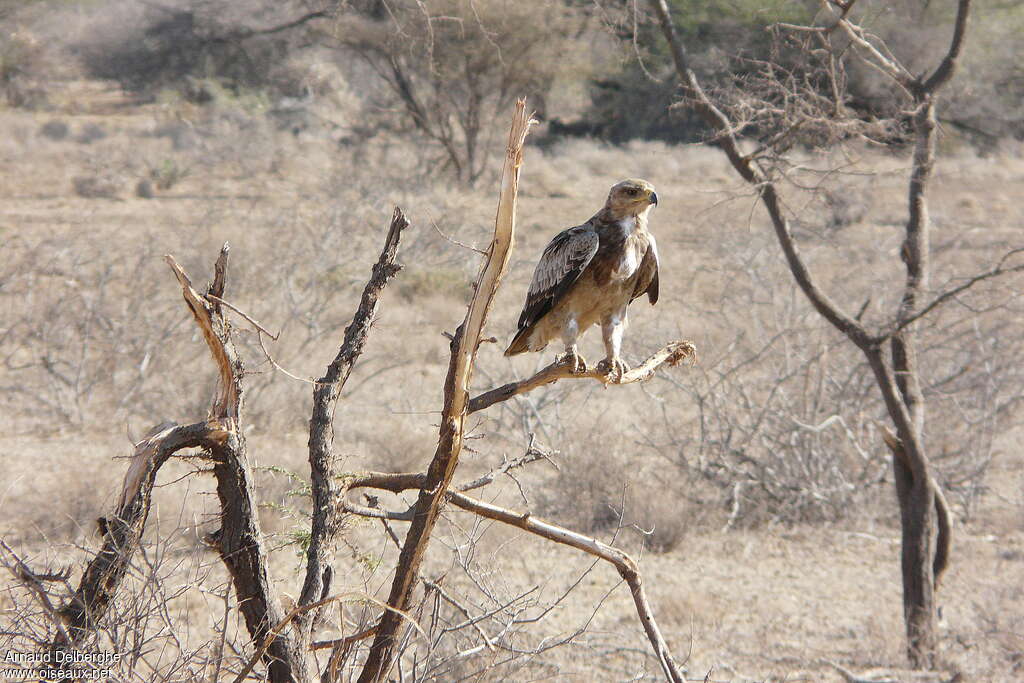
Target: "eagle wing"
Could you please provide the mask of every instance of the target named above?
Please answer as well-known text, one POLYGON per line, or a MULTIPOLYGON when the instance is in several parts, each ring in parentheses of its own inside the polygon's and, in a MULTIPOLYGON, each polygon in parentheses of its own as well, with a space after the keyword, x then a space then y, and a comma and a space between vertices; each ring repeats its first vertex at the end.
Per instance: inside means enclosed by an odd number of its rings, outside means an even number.
POLYGON ((632 294, 631 301, 646 293, 651 304, 656 304, 659 297, 659 259, 656 241, 653 234, 648 234, 648 245, 641 262, 636 280, 636 285, 632 294))
POLYGON ((536 267, 523 310, 520 316, 518 326, 519 330, 523 330, 533 325, 549 312, 568 292, 578 279, 597 252, 599 244, 599 235, 590 223, 562 231, 552 239, 545 249, 536 267))
POLYGON ((598 250, 599 238, 595 229, 589 223, 565 230, 554 237, 545 249, 536 267, 523 310, 517 326, 522 329, 534 324, 550 311, 565 295, 579 278, 598 250))

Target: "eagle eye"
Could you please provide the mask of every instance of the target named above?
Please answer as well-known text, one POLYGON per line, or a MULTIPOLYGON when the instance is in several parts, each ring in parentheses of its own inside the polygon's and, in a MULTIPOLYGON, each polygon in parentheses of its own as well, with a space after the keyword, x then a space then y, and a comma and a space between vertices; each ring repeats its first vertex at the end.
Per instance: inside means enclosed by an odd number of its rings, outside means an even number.
POLYGON ((635 188, 628 188, 626 191, 627 195, 634 196, 638 194, 638 190, 635 188))

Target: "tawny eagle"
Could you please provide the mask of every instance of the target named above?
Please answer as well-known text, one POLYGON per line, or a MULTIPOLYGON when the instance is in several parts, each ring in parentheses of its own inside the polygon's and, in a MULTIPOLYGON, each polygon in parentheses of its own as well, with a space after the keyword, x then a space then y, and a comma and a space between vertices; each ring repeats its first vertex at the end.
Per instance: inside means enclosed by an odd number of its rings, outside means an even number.
POLYGON ((659 293, 658 254, 654 236, 648 230, 648 212, 659 201, 654 187, 645 180, 627 178, 612 187, 604 207, 586 223, 563 231, 554 237, 545 249, 535 270, 515 336, 505 352, 506 356, 544 349, 553 338, 562 337, 566 353, 559 360, 572 366, 574 372, 586 371, 586 363, 577 350, 577 339, 593 324, 600 322, 607 356, 597 368, 620 378, 629 368, 620 355, 623 334, 627 325, 627 306, 645 293, 652 305, 657 302, 659 293))

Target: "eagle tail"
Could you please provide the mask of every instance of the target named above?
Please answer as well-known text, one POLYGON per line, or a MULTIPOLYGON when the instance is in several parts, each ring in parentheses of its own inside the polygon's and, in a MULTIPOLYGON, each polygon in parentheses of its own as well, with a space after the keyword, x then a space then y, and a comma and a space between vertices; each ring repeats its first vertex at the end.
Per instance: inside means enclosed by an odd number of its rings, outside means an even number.
POLYGON ((532 326, 528 326, 518 330, 512 341, 504 353, 505 357, 515 355, 529 351, 529 338, 530 334, 533 330, 532 326))

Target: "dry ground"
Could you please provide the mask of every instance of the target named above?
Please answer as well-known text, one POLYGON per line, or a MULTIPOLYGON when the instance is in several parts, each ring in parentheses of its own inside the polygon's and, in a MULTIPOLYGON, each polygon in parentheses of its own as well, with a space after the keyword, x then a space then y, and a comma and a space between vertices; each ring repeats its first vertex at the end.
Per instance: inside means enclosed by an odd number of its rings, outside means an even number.
MULTIPOLYGON (((47 354, 77 359, 75 382, 5 370, 0 437, 0 536, 39 566, 80 560, 95 546, 94 519, 111 505, 124 471, 127 438, 162 420, 201 417, 211 380, 207 360, 160 255, 174 253, 198 280, 206 276, 220 242, 231 241, 234 269, 228 298, 283 335, 273 352, 284 366, 299 376, 316 376, 332 357, 395 203, 405 207, 415 225, 404 250, 406 269, 389 291, 373 337, 337 411, 338 447, 350 469, 420 469, 432 453, 447 343, 440 333, 457 325, 478 260, 433 229, 470 244, 484 245, 497 194, 491 181, 469 190, 417 169, 413 149, 399 142, 341 146, 317 128, 293 136, 252 111, 191 112, 179 103, 133 106, 101 83, 68 83, 64 107, 48 113, 0 111, 0 238, 8 265, 1 342, 15 367, 47 354), (189 171, 151 200, 135 196, 136 182, 171 167, 189 171), (66 123, 68 135, 57 140, 42 131, 48 120, 66 123), (100 196, 82 197, 78 178, 94 179, 100 196)), ((612 183, 627 175, 648 178, 663 198, 652 220, 663 256, 662 301, 656 309, 637 304, 625 346, 634 360, 673 338, 693 338, 705 368, 678 368, 646 387, 552 389, 480 420, 461 475, 468 478, 523 450, 529 431, 560 452, 560 475, 541 464, 522 476, 531 502, 556 520, 612 534, 596 522, 626 486, 626 522, 668 531, 667 552, 642 551, 642 535, 627 526, 618 540, 643 556, 641 565, 668 640, 694 679, 721 681, 840 681, 832 662, 853 670, 893 669, 890 678, 917 681, 904 671, 896 512, 890 485, 879 482, 836 522, 773 523, 755 516, 724 531, 731 508, 720 498, 689 490, 674 467, 696 456, 684 446, 700 436, 698 410, 687 402, 707 371, 728 359, 727 347, 787 331, 845 354, 793 293, 763 218, 714 150, 643 143, 618 149, 586 140, 527 150, 520 207, 520 237, 509 276, 492 314, 488 333, 508 339, 537 254, 554 231, 589 218, 612 183)), ((1024 460, 1012 419, 993 432, 986 480, 961 504, 952 565, 940 591, 944 667, 974 682, 1024 679, 1024 460)), ((905 159, 862 150, 857 153, 868 174, 845 177, 839 192, 857 212, 844 231, 817 230, 820 206, 794 207, 806 219, 805 250, 827 287, 858 305, 866 293, 876 293, 869 317, 895 300, 880 290, 898 270, 899 227, 903 214, 905 159)), ((1024 162, 1019 146, 987 159, 954 147, 944 151, 932 193, 937 245, 937 284, 993 260, 997 247, 1021 243, 1024 162)), ((215 527, 209 481, 178 464, 166 474, 149 532, 154 554, 167 553, 168 587, 184 586, 170 610, 191 619, 186 638, 201 644, 223 609, 209 593, 224 585, 220 563, 198 538, 215 527)), ((587 558, 497 528, 477 529, 456 513, 431 552, 432 575, 449 571, 460 590, 474 590, 453 568, 461 542, 480 533, 477 572, 499 594, 515 595, 536 585, 550 602, 588 568, 587 558)), ((549 652, 521 680, 626 680, 657 675, 622 585, 608 596, 576 644, 549 652)), ((303 472, 309 387, 274 372, 253 352, 249 447, 258 464, 303 472)), ((302 524, 290 481, 278 473, 261 474, 265 527, 276 546, 275 569, 284 593, 294 593, 300 564, 288 534, 302 524)), ((375 525, 356 523, 338 565, 352 587, 386 590, 393 550, 375 525)), ((573 631, 618 582, 613 570, 599 565, 536 629, 536 640, 573 631)), ((492 345, 482 350, 476 382, 482 388, 529 372, 550 357, 506 360, 492 345)), ((507 480, 490 495, 521 508, 527 505, 507 480)), ((735 372, 767 375, 782 371, 753 357, 735 372)), ((599 335, 590 334, 583 354, 599 358, 599 335)), ((882 458, 882 443, 859 431, 874 457, 882 458)), ((833 409, 806 418, 818 425, 833 409)))

